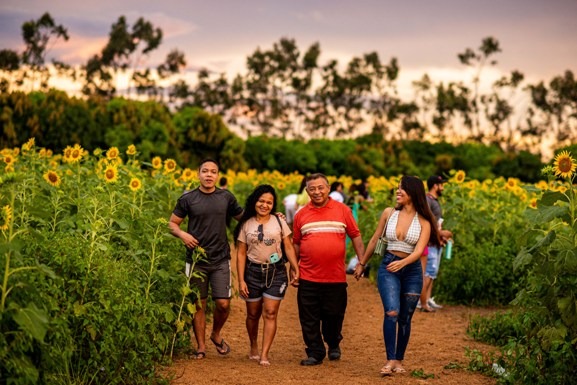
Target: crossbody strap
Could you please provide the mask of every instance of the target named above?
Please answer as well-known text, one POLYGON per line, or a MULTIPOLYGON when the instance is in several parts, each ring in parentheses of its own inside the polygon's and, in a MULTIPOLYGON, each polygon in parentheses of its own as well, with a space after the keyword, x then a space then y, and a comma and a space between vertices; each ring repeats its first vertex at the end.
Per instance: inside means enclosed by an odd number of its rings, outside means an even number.
POLYGON ((278 216, 274 214, 273 215, 276 219, 278 223, 281 230, 281 243, 284 238, 283 229, 281 222, 278 216))
POLYGON ((280 220, 278 216, 273 214, 275 217, 278 223, 281 230, 281 242, 282 260, 286 263, 288 260, 288 256, 287 258, 286 253, 284 247, 284 234, 282 225, 280 220))
POLYGON ((391 212, 390 212, 388 217, 387 218, 383 231, 381 235, 381 239, 382 238, 385 236, 387 227, 388 225, 389 220, 391 216, 394 211, 394 208, 391 208, 391 212))

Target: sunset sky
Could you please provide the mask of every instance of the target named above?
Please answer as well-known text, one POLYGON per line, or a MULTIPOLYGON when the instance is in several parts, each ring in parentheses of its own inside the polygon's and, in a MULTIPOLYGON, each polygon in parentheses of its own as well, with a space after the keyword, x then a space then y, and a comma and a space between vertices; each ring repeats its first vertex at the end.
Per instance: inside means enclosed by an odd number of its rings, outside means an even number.
POLYGON ((427 73, 435 80, 471 79, 471 75, 457 59, 457 54, 468 48, 478 49, 483 38, 491 36, 499 40, 503 52, 496 56, 499 65, 484 74, 488 78, 496 78, 515 69, 525 74, 528 81, 547 81, 569 69, 577 73, 577 0, 420 0, 402 1, 372 0, 336 1, 322 0, 290 1, 270 0, 216 1, 180 0, 146 1, 122 0, 77 1, 61 0, 2 0, 0 4, 0 47, 22 51, 21 25, 26 21, 38 19, 47 10, 58 23, 68 28, 70 40, 53 48, 50 54, 68 63, 81 65, 89 56, 99 53, 107 40, 111 25, 123 14, 131 26, 139 17, 143 17, 162 29, 164 38, 160 49, 153 53, 146 64, 156 66, 171 49, 177 48, 185 53, 190 73, 202 67, 232 75, 244 71, 246 59, 258 47, 268 49, 282 37, 294 38, 302 53, 314 42, 320 42, 321 53, 319 65, 336 58, 343 67, 351 58, 376 50, 384 63, 396 56, 401 70, 400 85, 407 84, 427 73))

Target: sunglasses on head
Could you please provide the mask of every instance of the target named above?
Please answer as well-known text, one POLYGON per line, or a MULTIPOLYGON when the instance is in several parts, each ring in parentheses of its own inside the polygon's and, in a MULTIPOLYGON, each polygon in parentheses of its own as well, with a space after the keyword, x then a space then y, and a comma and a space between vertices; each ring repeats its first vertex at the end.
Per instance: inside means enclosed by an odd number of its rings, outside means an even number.
POLYGON ((263 224, 259 224, 258 229, 258 241, 261 242, 263 241, 264 237, 263 228, 263 224))

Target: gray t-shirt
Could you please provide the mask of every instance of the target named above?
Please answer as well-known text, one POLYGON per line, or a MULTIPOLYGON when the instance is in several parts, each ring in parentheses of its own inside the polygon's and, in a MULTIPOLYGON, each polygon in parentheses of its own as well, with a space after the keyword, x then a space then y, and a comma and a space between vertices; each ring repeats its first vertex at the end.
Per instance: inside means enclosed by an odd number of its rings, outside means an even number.
POLYGON ((427 194, 426 196, 428 204, 437 222, 442 218, 442 210, 440 205, 437 199, 430 194, 427 194))
MULTIPOLYGON (((183 194, 178 200, 175 208, 172 213, 180 218, 188 217, 188 223, 187 232, 192 235, 198 240, 199 244, 206 252, 209 264, 216 264, 226 259, 230 259, 230 249, 227 236, 226 229, 227 218, 234 217, 240 214, 243 210, 232 193, 227 190, 217 189, 213 192, 208 194, 203 192, 197 188, 183 194)), ((192 263, 191 251, 187 249, 186 261, 192 263)))

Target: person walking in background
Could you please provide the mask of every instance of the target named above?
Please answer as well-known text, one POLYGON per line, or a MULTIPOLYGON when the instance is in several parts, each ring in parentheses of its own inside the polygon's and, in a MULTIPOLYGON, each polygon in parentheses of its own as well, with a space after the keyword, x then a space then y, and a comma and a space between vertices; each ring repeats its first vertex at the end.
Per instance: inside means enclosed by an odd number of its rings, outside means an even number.
POLYGON ((344 184, 338 181, 336 181, 331 184, 329 196, 336 201, 341 203, 345 203, 346 201, 346 197, 344 193, 344 184))
POLYGON ((193 328, 197 344, 196 359, 203 359, 206 355, 206 307, 210 284, 215 305, 212 329, 210 339, 216 347, 218 354, 225 355, 230 352, 230 347, 221 335, 221 331, 228 317, 230 309, 231 287, 230 250, 226 230, 227 217, 240 218, 243 210, 232 193, 223 189, 216 188, 219 172, 219 165, 214 159, 205 159, 200 164, 198 171, 200 186, 183 194, 178 200, 169 221, 169 230, 172 235, 181 239, 186 247, 186 261, 185 270, 186 276, 190 278, 193 272, 204 274, 202 279, 195 274, 190 280, 192 285, 198 287, 201 297, 196 299, 197 311, 194 316, 193 323, 193 328), (192 272, 192 251, 199 246, 206 252, 207 260, 196 263, 192 272), (180 226, 185 218, 188 218, 187 231, 183 231, 180 226))
POLYGON ((420 302, 421 310, 427 312, 432 312, 443 307, 436 303, 432 297, 433 282, 437 278, 441 260, 442 252, 442 247, 448 240, 452 238, 452 232, 442 228, 443 221, 442 210, 441 206, 438 200, 442 195, 444 188, 444 184, 448 181, 439 175, 435 175, 428 178, 427 182, 428 192, 426 196, 427 202, 436 220, 441 240, 441 245, 429 245, 428 250, 426 269, 424 275, 424 282, 420 302))
POLYGON ((228 182, 227 178, 223 176, 223 177, 220 178, 219 183, 219 187, 222 189, 228 189, 228 182))
POLYGON ((292 228, 292 224, 294 220, 294 216, 296 212, 298 194, 294 193, 287 195, 283 200, 283 205, 285 210, 286 220, 287 224, 292 228))
POLYGON ((377 282, 385 313, 383 329, 387 360, 379 373, 386 375, 405 372, 403 362, 411 331, 411 321, 422 290, 423 278, 420 258, 427 244, 439 245, 440 243, 435 219, 427 203, 423 182, 419 178, 412 176, 402 176, 397 190, 395 207, 385 209, 381 215, 377 227, 355 269, 355 277, 359 279, 374 251, 378 240, 384 230, 387 243, 386 252, 379 268, 377 282))
POLYGON ((270 366, 269 352, 277 330, 277 319, 281 300, 284 298, 289 281, 286 270, 284 257, 290 264, 290 284, 298 286, 299 274, 298 263, 290 237, 291 231, 286 222, 270 213, 276 212, 277 197, 274 188, 269 185, 260 185, 252 192, 247 199, 244 212, 237 225, 234 232, 237 248, 237 268, 240 297, 246 301, 247 314, 246 319, 246 326, 250 343, 249 359, 258 361, 263 366, 270 366), (259 355, 258 339, 259 323, 261 315, 263 319, 263 331, 262 348, 259 355), (284 245, 285 256, 282 251, 284 245))
POLYGON ((310 198, 306 190, 306 175, 302 180, 297 194, 296 207, 295 212, 297 211, 306 205, 310 200, 310 198))
POLYGON ((328 360, 338 360, 341 356, 340 342, 343 338, 341 332, 347 304, 347 286, 345 268, 345 239, 347 234, 351 239, 356 255, 363 255, 364 247, 360 232, 349 208, 329 197, 329 182, 324 174, 316 173, 306 177, 306 189, 311 201, 296 213, 293 228, 293 240, 296 253, 300 260, 300 279, 297 300, 300 321, 307 357, 301 361, 301 365, 310 366, 321 364, 327 353, 325 342, 328 346, 328 360))

